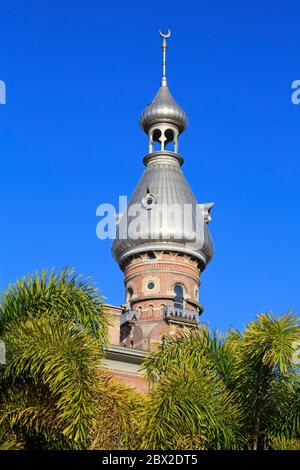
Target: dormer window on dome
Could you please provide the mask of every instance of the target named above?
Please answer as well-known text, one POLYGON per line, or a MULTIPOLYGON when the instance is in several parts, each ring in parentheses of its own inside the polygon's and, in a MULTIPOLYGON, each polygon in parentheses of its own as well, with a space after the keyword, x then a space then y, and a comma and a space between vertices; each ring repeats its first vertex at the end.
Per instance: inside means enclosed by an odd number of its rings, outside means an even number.
POLYGON ((143 198, 142 203, 145 209, 149 210, 153 208, 153 207, 156 203, 156 199, 154 195, 150 193, 149 193, 143 198))

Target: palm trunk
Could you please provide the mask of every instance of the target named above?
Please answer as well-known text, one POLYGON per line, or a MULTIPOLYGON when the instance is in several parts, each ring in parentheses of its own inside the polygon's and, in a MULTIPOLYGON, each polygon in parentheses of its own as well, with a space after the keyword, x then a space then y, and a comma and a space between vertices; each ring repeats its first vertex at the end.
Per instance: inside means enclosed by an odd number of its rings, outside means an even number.
POLYGON ((256 418, 254 433, 253 448, 252 450, 258 450, 258 444, 260 428, 260 410, 259 410, 257 415, 256 418))
POLYGON ((261 371, 260 372, 260 390, 256 405, 256 412, 254 428, 253 445, 252 450, 258 450, 261 422, 261 416, 264 402, 266 397, 267 377, 268 371, 263 367, 261 371))

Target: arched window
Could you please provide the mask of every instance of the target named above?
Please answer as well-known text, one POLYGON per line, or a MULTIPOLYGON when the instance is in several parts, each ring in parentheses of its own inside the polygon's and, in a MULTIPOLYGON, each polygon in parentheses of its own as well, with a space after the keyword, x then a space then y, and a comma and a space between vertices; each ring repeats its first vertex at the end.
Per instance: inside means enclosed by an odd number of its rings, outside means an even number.
POLYGON ((133 290, 130 286, 128 289, 128 297, 131 298, 133 294, 133 290))
POLYGON ((133 295, 133 290, 130 286, 127 290, 127 302, 129 302, 130 304, 131 300, 131 299, 133 295))
POLYGON ((148 307, 149 312, 152 316, 153 315, 154 309, 154 307, 151 303, 148 307))
POLYGON ((182 285, 178 284, 177 283, 174 287, 175 296, 174 301, 174 307, 177 308, 183 308, 183 295, 184 293, 182 285))

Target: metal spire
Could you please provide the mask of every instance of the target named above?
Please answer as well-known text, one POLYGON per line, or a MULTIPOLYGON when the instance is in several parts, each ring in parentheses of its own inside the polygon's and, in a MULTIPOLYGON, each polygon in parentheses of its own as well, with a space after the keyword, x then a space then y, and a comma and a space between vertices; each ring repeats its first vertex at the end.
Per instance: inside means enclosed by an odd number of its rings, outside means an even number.
POLYGON ((160 30, 159 33, 160 37, 161 36, 163 40, 161 48, 162 48, 162 77, 161 84, 162 86, 166 86, 167 85, 166 70, 166 55, 167 43, 166 39, 168 39, 171 35, 171 33, 169 29, 167 34, 163 34, 160 30))
MULTIPOLYGON (((163 136, 166 129, 164 126, 170 124, 176 127, 177 129, 174 141, 176 145, 176 153, 177 151, 177 137, 184 131, 187 126, 187 116, 183 109, 178 105, 172 96, 167 85, 166 68, 166 58, 167 40, 171 35, 169 28, 166 34, 159 31, 159 34, 163 40, 161 45, 162 51, 162 75, 160 88, 154 98, 141 115, 140 123, 145 132, 148 133, 155 124, 163 136), (161 125, 163 128, 159 129, 161 125)), ((153 137, 151 133, 150 142, 153 137)))

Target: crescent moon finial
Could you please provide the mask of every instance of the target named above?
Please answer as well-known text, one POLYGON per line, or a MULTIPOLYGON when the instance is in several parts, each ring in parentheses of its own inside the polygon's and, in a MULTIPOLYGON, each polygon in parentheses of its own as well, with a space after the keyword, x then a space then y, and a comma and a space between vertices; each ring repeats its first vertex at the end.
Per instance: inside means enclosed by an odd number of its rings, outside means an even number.
POLYGON ((171 32, 169 28, 168 30, 168 33, 165 34, 163 33, 159 30, 159 34, 162 38, 166 39, 170 37, 171 36, 171 32))

